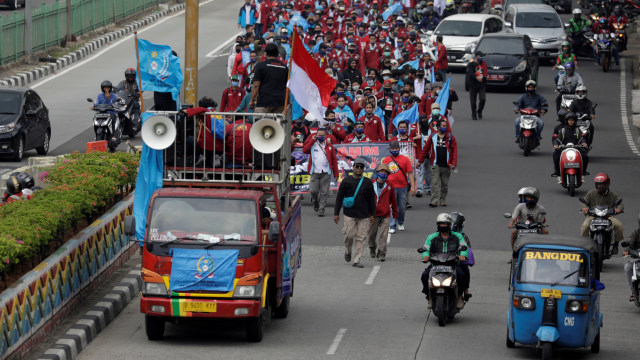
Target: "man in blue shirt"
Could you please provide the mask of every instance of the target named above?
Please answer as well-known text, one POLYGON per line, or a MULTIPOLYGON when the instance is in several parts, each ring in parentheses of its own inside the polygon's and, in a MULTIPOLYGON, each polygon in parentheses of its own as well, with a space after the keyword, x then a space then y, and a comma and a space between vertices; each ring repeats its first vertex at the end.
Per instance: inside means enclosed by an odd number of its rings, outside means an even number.
MULTIPOLYGON (((544 97, 536 93, 536 83, 533 79, 526 82, 526 93, 521 95, 515 105, 514 111, 517 115, 520 109, 530 108, 539 110, 542 116, 548 111, 548 102, 544 97)), ((537 127, 537 132, 536 134, 538 142, 541 138, 541 134, 544 126, 541 116, 538 116, 536 121, 537 127)), ((515 122, 516 144, 519 140, 520 134, 520 117, 516 117, 515 122)))

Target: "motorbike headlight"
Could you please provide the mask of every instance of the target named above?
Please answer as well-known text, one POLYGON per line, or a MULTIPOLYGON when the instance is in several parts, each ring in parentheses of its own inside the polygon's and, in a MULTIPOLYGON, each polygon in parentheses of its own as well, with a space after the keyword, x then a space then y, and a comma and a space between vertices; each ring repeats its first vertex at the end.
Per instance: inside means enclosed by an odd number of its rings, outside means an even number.
POLYGON ((257 297, 258 290, 256 285, 239 285, 235 288, 233 296, 236 297, 257 297))
POLYGON ((15 129, 15 123, 16 122, 4 125, 0 125, 0 134, 13 132, 12 131, 15 129))
POLYGON ((594 211, 597 217, 603 217, 607 216, 608 209, 595 209, 594 211))
POLYGON ((571 162, 575 161, 576 157, 576 151, 574 150, 569 150, 565 152, 567 160, 571 162))
POLYGON ((432 281, 432 285, 435 287, 439 287, 441 286, 441 282, 436 278, 434 277, 430 280, 432 281))
POLYGON ((164 283, 154 283, 144 282, 143 287, 143 293, 151 295, 166 295, 167 291, 166 287, 164 283))
POLYGON ((515 68, 515 72, 522 72, 526 70, 527 65, 526 61, 522 61, 522 62, 518 64, 515 68))
POLYGON ((450 286, 452 281, 452 277, 450 277, 446 278, 443 282, 442 280, 442 286, 447 287, 449 287, 450 286))

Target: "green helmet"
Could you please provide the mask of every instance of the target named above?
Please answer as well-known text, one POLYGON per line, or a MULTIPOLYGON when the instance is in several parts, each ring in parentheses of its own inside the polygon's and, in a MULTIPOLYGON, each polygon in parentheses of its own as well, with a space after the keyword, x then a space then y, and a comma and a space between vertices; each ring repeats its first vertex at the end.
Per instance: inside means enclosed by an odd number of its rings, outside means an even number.
POLYGON ((563 48, 563 52, 567 53, 569 52, 571 47, 569 42, 567 41, 563 41, 561 45, 561 48, 567 47, 567 50, 564 50, 563 48))

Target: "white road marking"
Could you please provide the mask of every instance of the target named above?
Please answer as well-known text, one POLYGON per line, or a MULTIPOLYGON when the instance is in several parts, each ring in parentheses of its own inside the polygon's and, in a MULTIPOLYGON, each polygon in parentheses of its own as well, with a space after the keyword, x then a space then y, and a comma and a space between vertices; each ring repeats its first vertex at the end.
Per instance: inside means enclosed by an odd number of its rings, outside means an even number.
POLYGON ((329 355, 335 355, 335 354, 340 343, 343 337, 347 330, 346 328, 340 328, 338 332, 326 354, 329 355))
POLYGON ((635 142, 630 128, 628 115, 627 110, 626 80, 625 61, 621 61, 621 65, 620 69, 621 73, 620 82, 620 102, 621 118, 622 124, 626 139, 628 143, 631 150, 638 156, 640 156, 640 152, 637 147, 635 142))
POLYGON ((215 54, 221 50, 222 50, 230 45, 237 37, 243 33, 239 32, 238 33, 234 35, 227 40, 222 44, 215 48, 205 56, 209 58, 221 56, 225 55, 229 55, 227 54, 221 54, 217 56, 213 55, 215 54))
POLYGON ((368 278, 365 283, 365 285, 372 285, 375 278, 381 267, 382 266, 377 265, 375 266, 374 266, 368 278))
MULTIPOLYGON (((41 81, 31 86, 32 90, 42 85, 67 73, 68 72, 86 64, 100 57, 104 53, 108 51, 113 47, 125 41, 127 41, 134 37, 134 34, 131 34, 115 42, 96 53, 90 54, 82 60, 74 65, 71 66, 60 72, 53 75, 47 77, 41 81)), ((183 14, 186 10, 182 10, 170 16, 167 16, 161 20, 141 29, 137 30, 138 34, 142 33, 157 26, 170 19, 176 16, 183 14)), ((200 8, 216 0, 209 0, 199 4, 200 8)))

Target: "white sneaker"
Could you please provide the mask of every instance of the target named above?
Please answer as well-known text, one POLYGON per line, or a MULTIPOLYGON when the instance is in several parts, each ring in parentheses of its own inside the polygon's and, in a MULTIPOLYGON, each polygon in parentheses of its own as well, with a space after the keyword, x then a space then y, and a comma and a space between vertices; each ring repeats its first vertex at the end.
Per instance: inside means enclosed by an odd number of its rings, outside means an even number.
POLYGON ((399 231, 404 231, 405 229, 404 225, 398 225, 397 227, 399 231))
POLYGON ((396 229, 390 228, 389 231, 390 234, 394 234, 396 231, 396 229))

